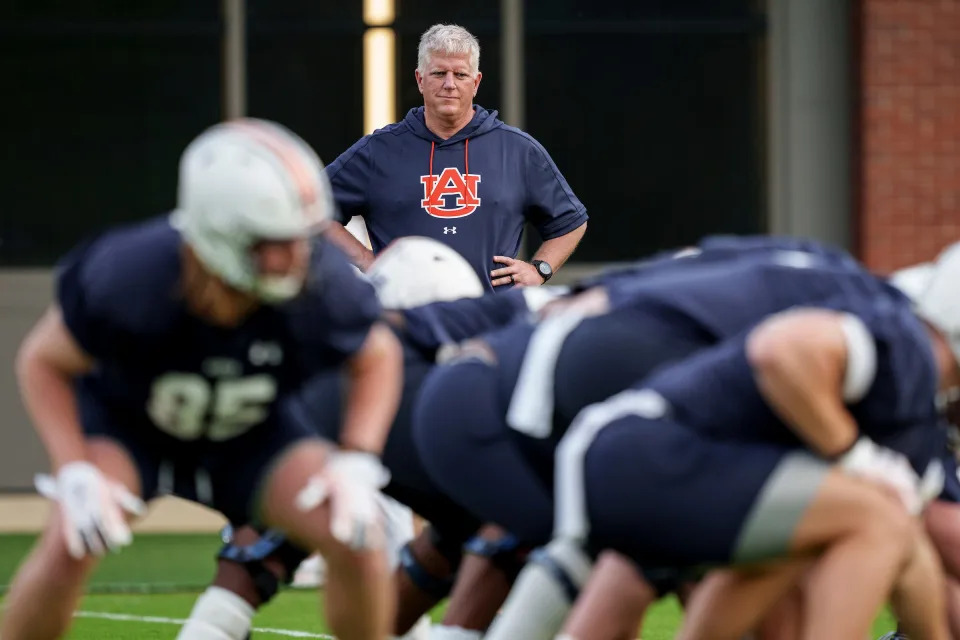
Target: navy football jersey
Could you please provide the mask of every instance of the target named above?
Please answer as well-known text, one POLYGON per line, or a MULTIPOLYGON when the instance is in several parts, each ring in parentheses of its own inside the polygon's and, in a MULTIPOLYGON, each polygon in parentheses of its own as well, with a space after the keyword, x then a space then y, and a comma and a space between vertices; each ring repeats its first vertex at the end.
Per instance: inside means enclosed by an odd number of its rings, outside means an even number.
POLYGON ((820 264, 859 269, 855 259, 846 252, 811 240, 779 236, 744 236, 719 235, 705 237, 696 246, 663 251, 632 264, 608 270, 580 281, 574 287, 580 291, 595 286, 609 285, 623 279, 627 281, 632 278, 675 269, 684 269, 692 265, 700 265, 735 259, 764 258, 776 254, 795 252, 805 253, 817 257, 820 264))
MULTIPOLYGON (((466 340, 511 323, 517 318, 527 316, 527 305, 520 289, 501 294, 487 294, 481 297, 431 303, 403 310, 404 326, 400 327, 391 326, 403 349, 405 371, 402 406, 409 412, 419 390, 420 383, 427 371, 434 366, 436 350, 444 344, 466 340)), ((313 412, 326 414, 314 421, 324 435, 335 439, 340 427, 339 402, 346 395, 341 393, 336 402, 313 402, 313 412), (317 409, 325 403, 336 406, 336 411, 317 409)), ((397 413, 393 429, 409 430, 409 418, 402 410, 397 413)))
POLYGON ((406 340, 424 350, 436 350, 443 344, 459 342, 505 325, 527 313, 528 305, 522 289, 513 289, 507 292, 496 295, 489 294, 476 298, 466 298, 450 301, 437 302, 409 309, 403 311, 405 336, 406 340))
POLYGON ((96 369, 80 382, 81 403, 92 400, 125 428, 159 431, 182 440, 227 440, 273 418, 277 399, 313 375, 343 362, 359 349, 380 312, 373 288, 357 276, 339 250, 321 238, 315 242, 310 271, 302 294, 284 305, 258 307, 238 328, 213 327, 188 312, 181 294, 181 237, 165 217, 112 231, 74 250, 59 266, 56 295, 66 326, 83 349, 96 359, 96 369))
POLYGON ((830 262, 847 264, 856 267, 856 262, 850 254, 837 248, 809 239, 784 236, 757 235, 749 236, 727 235, 713 235, 704 238, 695 246, 700 252, 718 257, 724 255, 742 257, 754 253, 759 254, 778 251, 797 251, 815 255, 830 262))
POLYGON ((909 307, 909 301, 900 291, 853 262, 840 261, 803 251, 778 250, 738 256, 720 257, 704 261, 693 260, 682 266, 660 269, 631 278, 621 278, 607 285, 612 308, 635 308, 662 314, 678 323, 687 323, 717 340, 734 335, 772 313, 799 306, 847 306, 862 303, 871 306, 909 307))
MULTIPOLYGON (((581 332, 579 358, 563 357, 569 338, 555 348, 555 367, 526 376, 532 380, 552 376, 554 381, 580 381, 579 386, 621 390, 641 382, 636 372, 647 368, 651 358, 662 357, 662 365, 735 338, 742 337, 758 323, 773 314, 795 307, 817 307, 849 312, 861 318, 875 336, 880 367, 868 398, 854 408, 854 415, 877 433, 899 432, 906 423, 932 408, 936 381, 928 341, 907 300, 900 292, 845 257, 777 249, 767 252, 750 251, 653 271, 608 283, 613 309, 604 315, 613 322, 583 321, 585 329, 595 325, 604 329, 581 332), (624 357, 645 363, 639 369, 624 362, 624 357), (586 372, 583 360, 594 363, 586 372)), ((774 418, 764 404, 748 419, 749 391, 756 394, 747 364, 741 353, 741 369, 730 380, 740 380, 747 387, 742 399, 727 380, 727 372, 705 365, 700 379, 679 364, 673 379, 684 391, 674 399, 710 426, 715 404, 730 410, 729 429, 742 422, 741 429, 763 429, 774 418), (712 380, 717 388, 715 400, 698 400, 698 386, 710 389, 712 380), (699 386, 688 381, 699 379, 699 386)), ((524 369, 529 371, 526 352, 538 328, 529 323, 515 325, 485 337, 498 357, 504 393, 510 396, 524 369)), ((725 368, 738 362, 707 353, 702 358, 718 357, 725 368)))
MULTIPOLYGON (((723 250, 713 254, 660 261, 657 265, 631 273, 622 272, 597 282, 606 288, 612 308, 608 313, 650 328, 636 333, 637 341, 651 340, 650 331, 667 332, 689 341, 699 341, 705 347, 741 332, 771 314, 796 306, 855 306, 860 301, 870 305, 890 305, 902 309, 910 304, 900 292, 858 265, 844 254, 815 253, 781 248, 779 242, 769 247, 760 241, 752 242, 744 252, 734 251, 727 239, 721 244, 723 250)), ((501 362, 501 368, 508 378, 518 375, 526 345, 534 331, 533 322, 529 322, 486 336, 501 362)), ((616 375, 615 370, 603 374, 616 375)))
MULTIPOLYGON (((876 348, 876 371, 863 397, 849 399, 848 408, 863 434, 910 457, 919 471, 942 450, 944 437, 935 403, 938 378, 930 341, 922 324, 906 306, 860 304, 854 313, 870 332, 876 348)), ((674 417, 679 423, 712 437, 726 439, 774 441, 795 444, 800 440, 766 403, 757 386, 745 349, 745 335, 739 335, 661 370, 636 386, 656 390, 668 400, 674 417)))

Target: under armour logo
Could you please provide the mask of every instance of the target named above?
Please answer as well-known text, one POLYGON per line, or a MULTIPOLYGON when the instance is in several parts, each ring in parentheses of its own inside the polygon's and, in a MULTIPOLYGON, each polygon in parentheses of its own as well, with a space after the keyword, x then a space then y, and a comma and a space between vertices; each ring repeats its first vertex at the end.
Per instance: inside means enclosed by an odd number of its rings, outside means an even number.
POLYGON ((449 233, 450 234, 455 234, 457 233, 457 229, 454 225, 454 227, 443 227, 444 231, 443 231, 445 235, 449 233))
POLYGON ((254 341, 250 347, 248 356, 251 363, 256 366, 271 365, 278 365, 282 363, 283 357, 283 352, 281 346, 275 342, 270 341, 266 342, 260 341, 254 341))

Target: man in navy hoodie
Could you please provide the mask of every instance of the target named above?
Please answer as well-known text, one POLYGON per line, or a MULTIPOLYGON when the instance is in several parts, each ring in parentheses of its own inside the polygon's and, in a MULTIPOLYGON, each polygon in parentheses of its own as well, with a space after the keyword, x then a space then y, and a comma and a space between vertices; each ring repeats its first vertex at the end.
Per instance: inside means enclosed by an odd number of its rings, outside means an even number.
POLYGON ((543 285, 570 256, 586 230, 587 213, 544 148, 528 134, 503 123, 496 114, 472 103, 483 75, 478 71, 479 45, 475 37, 460 26, 436 24, 420 37, 416 78, 425 106, 411 109, 404 119, 362 138, 326 169, 343 223, 362 215, 368 228, 373 252, 335 223, 329 235, 347 251, 355 265, 365 270, 378 252, 397 237, 417 235, 439 239, 468 259, 487 289, 543 285), (543 241, 530 263, 516 259, 525 222, 533 223, 543 241))

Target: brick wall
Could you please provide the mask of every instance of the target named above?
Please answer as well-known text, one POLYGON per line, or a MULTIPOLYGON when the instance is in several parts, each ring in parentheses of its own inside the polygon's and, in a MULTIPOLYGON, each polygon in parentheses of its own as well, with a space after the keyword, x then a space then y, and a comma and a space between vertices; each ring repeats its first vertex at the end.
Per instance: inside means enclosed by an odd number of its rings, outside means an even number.
POLYGON ((860 206, 857 228, 861 258, 870 266, 883 272, 931 258, 943 245, 960 239, 960 0, 861 0, 857 18, 859 26, 860 125, 859 184, 860 206))

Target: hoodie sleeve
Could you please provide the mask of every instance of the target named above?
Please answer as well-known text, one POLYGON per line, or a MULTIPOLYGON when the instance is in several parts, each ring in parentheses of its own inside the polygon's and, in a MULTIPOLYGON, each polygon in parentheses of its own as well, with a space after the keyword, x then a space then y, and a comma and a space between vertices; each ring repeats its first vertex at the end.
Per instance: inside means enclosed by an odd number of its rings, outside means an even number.
POLYGON ((526 184, 526 197, 525 216, 537 229, 542 241, 562 236, 579 227, 588 220, 585 206, 579 201, 547 152, 538 142, 531 137, 527 136, 530 143, 527 150, 525 178, 526 184))
POLYGON ((367 135, 359 140, 332 163, 326 167, 326 173, 331 185, 334 199, 337 205, 335 220, 345 225, 355 216, 370 216, 367 197, 367 187, 370 177, 370 153, 369 144, 371 136, 367 135))

